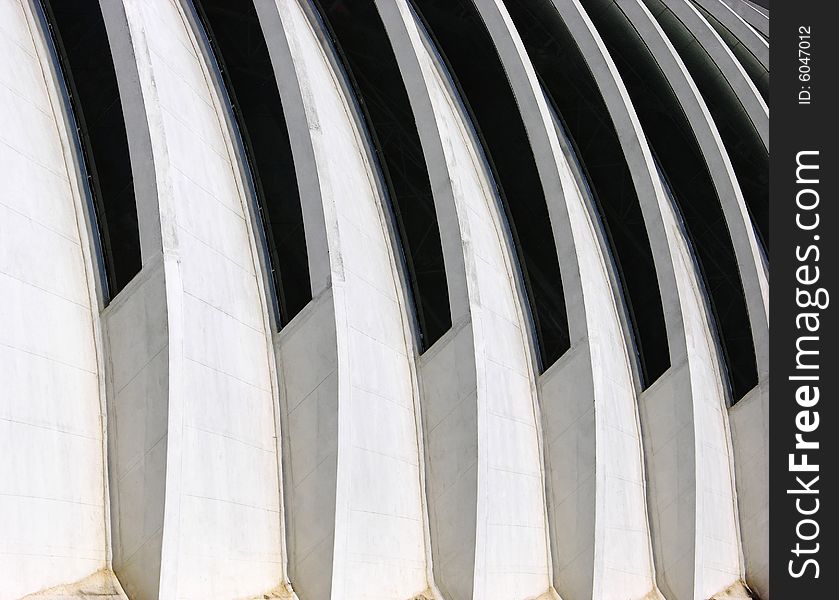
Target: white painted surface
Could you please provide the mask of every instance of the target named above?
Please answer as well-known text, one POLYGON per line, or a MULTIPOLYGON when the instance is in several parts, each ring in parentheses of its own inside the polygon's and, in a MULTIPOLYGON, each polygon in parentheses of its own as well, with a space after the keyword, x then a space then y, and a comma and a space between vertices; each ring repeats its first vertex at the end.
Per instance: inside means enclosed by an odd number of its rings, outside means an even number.
POLYGON ((540 402, 546 426, 545 451, 549 467, 553 540, 557 549, 555 579, 559 592, 572 597, 641 598, 655 589, 646 511, 641 443, 632 370, 608 270, 582 197, 562 150, 547 101, 523 45, 503 4, 496 0, 480 0, 478 4, 504 64, 529 133, 546 197, 562 274, 572 349, 540 378, 540 402))
POLYGON ((331 271, 331 293, 313 308, 321 318, 308 317, 305 323, 280 336, 279 349, 286 402, 289 457, 292 473, 289 506, 300 507, 300 513, 290 512, 293 533, 290 554, 292 582, 306 598, 409 598, 427 589, 425 530, 415 406, 416 391, 411 335, 404 309, 405 301, 394 259, 380 195, 358 123, 332 61, 297 1, 277 4, 303 96, 319 179, 331 271), (323 336, 331 336, 330 353, 306 361, 297 344, 309 345, 323 336))
MULTIPOLYGON (((248 209, 220 100, 178 1, 104 0, 135 168, 144 268, 100 316, 75 172, 45 55, 23 0, 0 0, 0 496, 0 600, 45 590, 74 597, 89 589, 118 591, 106 569, 111 565, 131 599, 289 597, 288 577, 302 600, 355 599, 407 600, 423 592, 453 600, 514 600, 543 597, 618 599, 654 594, 653 575, 668 599, 706 599, 742 579, 768 599, 767 517, 768 380, 728 412, 691 258, 612 68, 599 73, 622 133, 653 234, 674 357, 672 369, 638 399, 644 434, 641 455, 631 370, 603 254, 523 55, 497 1, 482 0, 482 10, 497 10, 493 27, 532 137, 548 194, 572 320, 574 348, 546 374, 537 378, 509 243, 477 146, 454 96, 419 34, 405 0, 377 0, 408 85, 435 191, 455 326, 417 360, 389 229, 356 119, 334 67, 299 2, 260 0, 259 8, 278 75, 302 194, 314 300, 281 334, 272 336, 248 209), (108 435, 106 470, 102 432, 108 435)), ((578 37, 589 26, 575 2, 563 6, 578 37)))
MULTIPOLYGON (((220 101, 181 6, 171 0, 125 1, 124 6, 136 56, 157 179, 163 260, 157 274, 132 292, 139 298, 116 309, 108 317, 113 322, 123 310, 128 321, 119 331, 143 325, 135 310, 149 319, 151 328, 167 338, 148 350, 148 366, 134 375, 138 385, 152 385, 144 406, 136 407, 130 390, 117 382, 119 359, 112 352, 117 431, 128 429, 119 422, 137 424, 132 409, 143 415, 148 428, 145 439, 125 440, 118 434, 115 473, 124 473, 126 483, 118 491, 124 563, 115 562, 115 571, 146 597, 154 597, 153 569, 160 569, 157 594, 162 598, 224 598, 261 593, 277 587, 284 578, 283 569, 277 450, 274 422, 276 392, 267 314, 247 209, 220 101), (144 472, 142 483, 129 481, 131 466, 144 472), (131 463, 131 456, 143 456, 143 464, 131 463)), ((128 363, 143 364, 143 348, 128 348, 138 353, 128 363)))
POLYGON ((288 516, 289 577, 298 593, 304 598, 331 598, 333 559, 335 543, 336 485, 338 454, 338 363, 333 302, 331 292, 327 291, 299 314, 293 323, 284 330, 276 345, 282 384, 285 505, 288 516))
POLYGON ((730 460, 730 444, 720 368, 692 264, 686 245, 675 233, 681 231, 671 210, 662 204, 662 215, 672 237, 683 309, 683 322, 688 351, 684 363, 675 365, 641 396, 642 425, 645 432, 647 471, 649 475, 650 516, 660 587, 665 596, 680 599, 709 598, 742 578, 733 475, 730 460))
POLYGON ((89 252, 77 178, 68 145, 61 104, 48 66, 49 58, 29 5, 19 0, 1 0, 0 5, 0 573, 0 599, 13 599, 45 588, 82 579, 107 565, 107 542, 99 361, 94 318, 98 308, 92 281, 88 278, 89 252))
POLYGON ((638 32, 667 80, 690 126, 706 165, 726 222, 740 275, 752 336, 758 374, 764 378, 768 372, 769 325, 768 321, 769 299, 768 279, 761 250, 745 202, 726 148, 707 106, 686 67, 655 19, 640 0, 618 0, 615 5, 638 32))
MULTIPOLYGON (((619 0, 618 4, 637 28, 670 83, 691 125, 704 156, 723 208, 737 258, 747 303, 759 377, 759 385, 732 409, 732 414, 749 414, 753 417, 747 424, 742 417, 729 434, 726 416, 718 415, 719 407, 713 400, 709 405, 710 412, 703 411, 693 414, 699 449, 713 447, 716 454, 738 466, 734 472, 720 460, 701 453, 697 455, 699 481, 706 481, 708 476, 717 478, 717 482, 697 500, 699 510, 711 512, 704 519, 706 523, 725 523, 728 513, 720 515, 718 500, 709 501, 707 494, 716 494, 727 503, 735 494, 725 482, 730 478, 736 479, 740 520, 747 522, 746 531, 742 531, 745 577, 768 595, 768 537, 764 530, 768 520, 768 352, 769 346, 768 297, 769 288, 762 256, 729 158, 706 106, 691 77, 648 11, 636 0, 619 0)), ((712 561, 697 557, 702 564, 722 564, 725 553, 717 551, 726 534, 725 544, 730 547, 738 546, 739 539, 736 522, 733 527, 724 527, 705 535, 715 540, 708 544, 708 551, 716 558, 712 561)), ((704 351, 697 366, 717 363, 712 347, 704 351)), ((715 583, 701 589, 713 593, 729 586, 713 587, 725 579, 710 577, 715 583)), ((702 301, 698 299, 694 308, 685 312, 686 318, 698 312, 704 314, 702 301)), ((707 384, 703 377, 696 390, 707 390, 707 384)), ((730 566, 736 563, 733 556, 728 557, 730 566)))
MULTIPOLYGON (((449 277, 464 278, 469 307, 453 307, 454 314, 469 311, 453 330, 426 353, 422 359, 423 416, 428 472, 428 492, 435 579, 444 596, 454 598, 531 598, 548 592, 551 586, 544 489, 534 373, 521 302, 514 279, 509 246, 489 179, 460 109, 437 64, 428 53, 405 4, 397 4, 420 65, 435 119, 420 126, 436 128, 445 159, 454 211, 465 273, 454 272, 449 277)), ((436 182, 445 173, 431 171, 436 182)))
POLYGON ((721 378, 696 271, 681 229, 660 179, 627 92, 591 21, 577 2, 566 5, 555 0, 555 5, 580 45, 615 122, 638 193, 653 250, 667 326, 672 367, 640 397, 640 410, 648 485, 648 502, 657 582, 664 596, 682 599, 709 597, 742 577, 725 406, 721 378))

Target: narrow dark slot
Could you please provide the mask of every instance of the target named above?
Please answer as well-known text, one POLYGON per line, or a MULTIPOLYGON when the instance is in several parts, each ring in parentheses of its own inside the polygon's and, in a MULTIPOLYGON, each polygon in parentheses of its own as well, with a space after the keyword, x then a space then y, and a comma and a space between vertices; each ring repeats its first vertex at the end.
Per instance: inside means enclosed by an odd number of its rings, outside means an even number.
POLYGON ((732 402, 739 400, 758 383, 755 352, 742 281, 731 238, 718 196, 703 156, 688 121, 670 85, 641 37, 616 4, 587 0, 583 3, 615 61, 654 153, 660 165, 686 229, 704 285, 711 315, 712 327, 715 331, 732 396, 732 402))
POLYGON ((279 326, 285 325, 306 306, 312 297, 301 203, 287 126, 271 60, 253 2, 249 0, 234 2, 227 0, 192 0, 208 38, 222 77, 245 152, 267 245, 274 290, 279 310, 279 326))
POLYGON ((504 0, 545 91, 568 135, 596 205, 622 289, 641 374, 643 387, 647 387, 665 372, 670 365, 669 349, 661 299, 653 256, 640 205, 625 156, 604 100, 581 52, 551 0, 504 0))
POLYGON ((98 3, 81 0, 40 0, 70 100, 72 115, 76 123, 87 182, 92 197, 106 281, 102 285, 106 302, 120 292, 142 268, 138 223, 127 137, 113 60, 102 14, 98 3))
POLYGON ((536 333, 540 370, 545 371, 568 349, 570 344, 566 311, 557 253, 544 192, 524 124, 513 92, 494 44, 480 15, 471 0, 410 0, 450 73, 479 137, 510 227, 536 333))
POLYGON ((729 156, 744 197, 755 231, 767 257, 769 256, 769 156, 756 129, 731 85, 702 46, 678 18, 659 0, 645 0, 648 7, 655 16, 687 67, 710 111, 729 156))
POLYGON ((372 143, 375 147, 378 164, 385 186, 408 277, 419 334, 419 345, 421 352, 429 347, 451 328, 451 316, 440 234, 429 177, 419 135, 407 92, 392 48, 374 2, 370 0, 313 0, 334 46, 354 93, 372 143))

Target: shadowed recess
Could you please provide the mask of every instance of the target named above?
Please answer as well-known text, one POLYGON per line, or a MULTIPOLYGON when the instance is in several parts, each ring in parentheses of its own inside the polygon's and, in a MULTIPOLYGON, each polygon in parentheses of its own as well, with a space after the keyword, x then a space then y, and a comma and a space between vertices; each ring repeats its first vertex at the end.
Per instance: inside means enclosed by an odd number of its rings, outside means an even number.
POLYGON ((424 24, 451 76, 474 126, 490 168, 510 228, 535 330, 540 370, 548 369, 570 346, 566 310, 558 259, 545 196, 525 127, 515 97, 496 49, 484 22, 471 0, 410 0, 424 24))
POLYGON ((581 52, 551 0, 504 0, 549 100, 568 135, 600 217, 622 290, 644 389, 664 373, 670 365, 669 349, 661 299, 653 256, 640 205, 621 144, 603 98, 581 52))
POLYGON ((99 3, 82 0, 40 0, 66 87, 81 149, 83 175, 92 198, 98 233, 96 244, 104 263, 105 280, 102 286, 106 303, 121 290, 142 268, 139 233, 132 172, 123 113, 111 51, 99 3))
POLYGON ((584 5, 614 60, 629 93, 677 211, 683 222, 705 290, 712 330, 715 334, 723 363, 724 377, 730 390, 732 402, 739 400, 758 383, 755 351, 742 281, 730 234, 718 195, 703 155, 685 114, 669 83, 638 32, 616 4, 597 0, 583 0, 584 5))
POLYGON ((256 198, 263 235, 266 241, 275 297, 279 312, 279 325, 283 326, 302 310, 312 298, 305 236, 300 198, 287 126, 272 64, 252 0, 193 0, 219 68, 242 143, 256 198))
POLYGON ((374 2, 370 0, 313 0, 352 88, 365 123, 385 186, 411 293, 413 308, 418 329, 420 351, 427 349, 451 327, 451 316, 440 234, 428 172, 417 128, 407 92, 392 48, 374 2))

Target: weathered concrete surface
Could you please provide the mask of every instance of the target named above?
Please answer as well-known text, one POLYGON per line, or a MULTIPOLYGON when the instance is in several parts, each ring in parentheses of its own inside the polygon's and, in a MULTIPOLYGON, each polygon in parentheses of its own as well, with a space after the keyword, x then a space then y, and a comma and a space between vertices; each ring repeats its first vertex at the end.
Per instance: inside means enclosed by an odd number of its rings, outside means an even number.
POLYGON ((328 265, 330 286, 312 291, 317 295, 313 303, 275 338, 282 389, 287 478, 286 504, 289 517, 289 572, 297 592, 310 599, 408 598, 428 588, 426 532, 416 405, 418 392, 405 290, 400 279, 382 193, 360 121, 332 53, 307 10, 299 2, 282 2, 260 9, 267 30, 286 39, 287 51, 276 44, 272 52, 290 52, 294 67, 282 77, 295 79, 301 91, 305 121, 295 123, 294 139, 309 146, 318 175, 318 187, 307 189, 307 202, 321 202, 322 227, 326 232, 326 247, 309 247, 310 261, 322 271, 328 265), (308 142, 299 135, 301 125, 307 127, 308 142))
POLYGON ((420 370, 432 556, 435 581, 444 597, 500 599, 541 597, 551 587, 543 467, 539 450, 540 433, 533 358, 508 239, 504 232, 499 205, 471 130, 437 62, 424 48, 422 37, 404 3, 382 3, 382 12, 404 66, 414 69, 409 87, 421 81, 427 88, 420 102, 425 104, 419 124, 426 153, 431 156, 430 172, 441 218, 447 265, 454 266, 449 271, 454 328, 422 356, 420 370))
POLYGON ((152 163, 157 197, 139 196, 140 212, 158 215, 141 223, 141 239, 157 240, 157 248, 144 248, 144 269, 111 305, 104 316, 108 331, 110 408, 114 434, 111 444, 114 568, 130 596, 138 598, 225 598, 253 596, 281 585, 285 581, 279 484, 279 457, 275 419, 277 391, 263 278, 255 248, 248 203, 221 96, 207 63, 208 59, 185 6, 170 0, 123 1, 125 33, 131 40, 131 51, 117 55, 117 72, 132 66, 134 89, 121 88, 123 96, 142 103, 145 122, 128 119, 128 137, 147 136, 146 155, 133 153, 131 158, 152 163))
POLYGON ((107 566, 108 542, 106 527, 101 353, 97 320, 98 306, 83 204, 62 105, 46 46, 29 4, 20 0, 0 0, 0 599, 9 600, 59 584, 78 580, 107 566))
POLYGON ((762 600, 768 600, 769 596, 769 414, 769 383, 767 379, 729 410, 733 456, 737 488, 737 497, 746 582, 762 600))
POLYGON ((477 143, 457 97, 404 0, 376 0, 408 86, 430 172, 442 236, 454 327, 420 358, 416 355, 402 274, 366 142, 337 67, 303 1, 258 0, 289 125, 303 205, 314 300, 279 335, 273 332, 267 308, 267 283, 223 101, 184 3, 171 0, 102 0, 117 69, 135 177, 144 269, 102 312, 76 170, 52 70, 27 0, 0 0, 0 560, 0 598, 219 599, 295 598, 292 583, 303 600, 374 598, 385 600, 558 600, 602 599, 661 599, 656 582, 671 600, 749 598, 743 582, 768 599, 767 532, 768 379, 729 411, 693 262, 624 90, 577 2, 556 2, 590 62, 616 121, 650 229, 667 316, 673 368, 644 394, 635 391, 606 255, 518 40, 498 0, 479 0, 526 120, 546 187, 572 322, 573 348, 556 366, 537 378, 522 294, 508 233, 477 143))
POLYGON ((547 466, 555 583, 560 593, 571 597, 640 598, 656 588, 646 507, 644 472, 635 383, 615 288, 580 188, 568 165, 576 160, 562 150, 554 119, 523 45, 502 2, 498 0, 479 0, 478 6, 497 47, 520 108, 534 152, 546 198, 561 269, 572 348, 539 378, 540 404, 545 431, 543 443, 547 466))
POLYGON ((645 454, 648 501, 657 582, 664 596, 685 599, 708 596, 742 577, 725 398, 715 345, 705 314, 704 302, 695 266, 666 189, 659 176, 630 99, 597 31, 578 2, 565 3, 553 2, 581 48, 615 123, 637 191, 654 255, 666 321, 671 358, 671 369, 640 396, 640 412, 645 454))
POLYGON ((696 2, 706 10, 737 38, 757 59, 765 69, 769 70, 769 43, 723 0, 696 0, 696 2))
POLYGON ((111 570, 101 570, 78 582, 59 586, 28 595, 23 600, 78 600, 94 598, 101 600, 128 600, 119 582, 111 570))
POLYGON ((740 582, 736 582, 724 590, 714 595, 710 600, 750 600, 757 597, 745 586, 740 582))

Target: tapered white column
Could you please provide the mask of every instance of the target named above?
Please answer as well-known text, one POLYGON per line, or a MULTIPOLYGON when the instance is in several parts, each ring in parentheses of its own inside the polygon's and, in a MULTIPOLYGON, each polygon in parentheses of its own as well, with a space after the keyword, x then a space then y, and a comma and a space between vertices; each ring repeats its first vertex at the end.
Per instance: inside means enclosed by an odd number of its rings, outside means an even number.
POLYGON ((170 0, 124 1, 121 6, 106 6, 110 34, 131 42, 115 54, 133 163, 139 165, 142 186, 138 198, 141 238, 157 242, 144 248, 145 268, 109 306, 104 315, 109 362, 110 472, 114 538, 114 569, 131 598, 234 597, 262 594, 282 587, 285 580, 279 478, 279 457, 275 419, 278 395, 264 282, 251 225, 250 209, 221 94, 185 5, 170 0))
POLYGON ((415 372, 415 351, 407 308, 406 290, 399 273, 393 234, 386 214, 385 199, 359 117, 335 59, 307 2, 259 2, 259 13, 287 107, 297 118, 287 116, 296 163, 304 170, 300 181, 304 216, 313 215, 306 227, 311 270, 329 275, 313 277, 314 302, 281 331, 275 340, 280 368, 285 444, 285 499, 289 530, 289 574, 295 590, 306 599, 413 598, 429 588, 422 467, 417 422, 418 387, 415 372), (324 230, 326 237, 308 241, 310 226, 324 230), (310 157, 310 164, 296 160, 300 157, 310 157))

